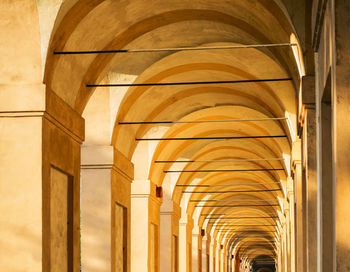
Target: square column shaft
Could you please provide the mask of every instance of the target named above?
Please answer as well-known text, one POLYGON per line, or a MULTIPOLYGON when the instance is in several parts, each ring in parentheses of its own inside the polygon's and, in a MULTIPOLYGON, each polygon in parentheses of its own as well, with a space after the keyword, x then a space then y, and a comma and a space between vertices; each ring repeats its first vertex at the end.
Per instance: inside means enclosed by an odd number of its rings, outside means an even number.
POLYGON ((201 239, 199 232, 198 234, 198 230, 195 230, 192 234, 192 271, 198 271, 199 269, 200 260, 198 259, 202 256, 199 256, 199 247, 200 237, 201 239))
POLYGON ((64 102, 52 92, 46 90, 45 85, 5 85, 0 88, 0 185, 1 198, 0 202, 1 224, 1 243, 0 266, 2 271, 26 271, 30 272, 47 271, 67 271, 69 267, 74 271, 80 271, 80 249, 79 245, 80 211, 79 203, 80 187, 80 145, 84 137, 84 120, 64 102))
POLYGON ((130 220, 130 185, 133 173, 133 166, 125 157, 111 146, 82 146, 82 161, 81 172, 82 178, 81 215, 82 221, 81 225, 82 263, 82 268, 84 272, 89 271, 129 271, 130 240, 129 236, 130 220), (123 194, 118 193, 122 190, 123 194))
POLYGON ((132 185, 131 198, 131 210, 132 208, 131 217, 131 271, 137 272, 140 271, 144 271, 159 272, 160 261, 159 256, 160 252, 159 251, 160 211, 160 201, 156 196, 156 186, 149 180, 134 180, 132 185))
POLYGON ((183 272, 181 271, 187 272, 191 271, 192 259, 192 236, 193 220, 188 215, 184 215, 187 217, 185 218, 181 217, 179 224, 179 271, 183 272))
POLYGON ((210 266, 206 264, 209 262, 209 258, 207 257, 209 252, 207 245, 208 244, 208 240, 207 236, 203 236, 205 237, 202 237, 202 266, 201 271, 204 272, 209 272, 207 268, 210 266))
POLYGON ((160 208, 160 271, 168 272, 172 272, 179 271, 179 256, 179 229, 178 225, 181 212, 179 205, 178 205, 171 200, 164 200, 160 208))

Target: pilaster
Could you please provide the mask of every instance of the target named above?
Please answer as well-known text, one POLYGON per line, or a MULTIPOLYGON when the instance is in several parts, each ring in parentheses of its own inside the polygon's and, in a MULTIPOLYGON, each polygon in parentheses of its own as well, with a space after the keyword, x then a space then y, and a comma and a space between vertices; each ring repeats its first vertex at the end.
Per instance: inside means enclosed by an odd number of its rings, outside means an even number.
POLYGON ((192 271, 194 272, 198 272, 199 268, 199 258, 202 256, 199 256, 199 247, 200 235, 198 227, 196 228, 194 228, 192 232, 192 271))
POLYGON ((295 215, 296 226, 295 230, 296 244, 296 271, 306 271, 306 186, 305 181, 302 177, 301 151, 301 141, 299 140, 293 143, 292 156, 292 177, 294 181, 295 199, 296 206, 295 215))
POLYGON ((288 176, 287 183, 287 196, 289 200, 289 207, 290 211, 289 216, 290 232, 289 230, 290 236, 290 269, 292 272, 296 271, 296 235, 295 237, 296 232, 295 221, 296 223, 295 212, 295 204, 294 191, 295 189, 294 182, 293 178, 289 177, 288 176))
POLYGON ((145 270, 146 266, 151 271, 159 271, 160 262, 159 255, 159 229, 160 224, 159 219, 161 201, 156 197, 156 186, 149 180, 134 180, 131 187, 131 207, 132 211, 131 216, 131 271, 135 272, 145 270))
POLYGON ((1 246, 3 250, 0 259, 1 269, 5 271, 45 271, 69 268, 78 272, 80 268, 80 199, 80 146, 84 138, 84 120, 71 108, 53 92, 46 90, 45 85, 32 85, 2 85, 0 89, 0 162, 1 204, 0 208, 2 225, 1 246))
POLYGON ((112 239, 111 234, 111 197, 112 193, 111 184, 111 178, 114 156, 113 146, 82 146, 81 179, 82 183, 81 188, 81 245, 82 249, 81 256, 82 269, 84 272, 93 271, 111 271, 111 243, 112 239))
POLYGON ((160 207, 160 271, 167 271, 172 272, 179 271, 178 269, 179 263, 178 263, 179 232, 178 223, 180 215, 180 207, 172 200, 167 200, 163 199, 163 201, 160 207))
POLYGON ((192 233, 193 223, 191 217, 186 214, 184 214, 181 218, 179 222, 179 271, 184 271, 188 272, 191 271, 192 259, 192 233))
POLYGON ((202 266, 200 271, 203 272, 210 272, 208 271, 207 270, 207 266, 208 268, 207 262, 209 262, 209 259, 207 258, 208 250, 207 245, 208 239, 206 234, 203 238, 202 236, 202 257, 201 255, 202 261, 202 266))

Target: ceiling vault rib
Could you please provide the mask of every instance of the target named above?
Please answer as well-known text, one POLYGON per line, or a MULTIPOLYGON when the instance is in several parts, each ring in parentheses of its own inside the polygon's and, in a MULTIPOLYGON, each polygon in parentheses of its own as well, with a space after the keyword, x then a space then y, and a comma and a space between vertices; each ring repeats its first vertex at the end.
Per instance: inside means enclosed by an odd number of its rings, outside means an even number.
POLYGON ((246 183, 228 184, 221 184, 203 185, 204 184, 194 185, 191 184, 187 185, 182 184, 180 185, 174 185, 177 187, 226 187, 237 186, 254 185, 259 185, 276 184, 280 184, 280 182, 269 182, 265 183, 246 183))
MULTIPOLYGON (((272 121, 285 120, 288 118, 286 117, 278 117, 274 118, 266 118, 246 119, 241 119, 213 120, 205 120, 185 121, 145 121, 125 122, 120 122, 117 124, 122 125, 129 125, 148 124, 175 124, 200 123, 217 123, 236 122, 247 122, 266 121, 272 121)), ((276 159, 278 158, 273 158, 276 159)))
POLYGON ((217 140, 223 139, 221 140, 236 139, 256 139, 275 138, 287 138, 287 135, 265 135, 263 136, 235 136, 207 137, 189 137, 169 138, 135 138, 136 141, 165 141, 184 140, 214 140, 219 139, 217 140))
POLYGON ((254 200, 250 199, 248 200, 244 199, 240 199, 224 200, 220 199, 220 200, 213 199, 210 199, 206 200, 190 200, 190 202, 226 202, 224 203, 233 202, 263 202, 274 201, 277 199, 265 199, 267 200, 260 199, 256 199, 254 200))
MULTIPOLYGON (((276 230, 272 231, 264 230, 235 230, 236 233, 254 232, 255 233, 264 233, 269 232, 274 233, 278 232, 276 230)), ((219 229, 222 230, 232 230, 232 228, 226 228, 228 229, 222 228, 219 229)))
POLYGON ((169 82, 147 83, 122 83, 100 84, 86 84, 86 87, 90 88, 93 87, 135 87, 156 86, 169 86, 190 85, 202 85, 223 84, 233 84, 248 83, 269 82, 291 81, 293 79, 291 78, 275 78, 271 79, 260 79, 238 80, 216 81, 200 81, 178 82, 169 82))
POLYGON ((109 54, 113 53, 117 54, 124 53, 137 53, 158 52, 171 51, 175 52, 182 51, 189 51, 212 50, 226 50, 239 49, 254 48, 277 47, 286 47, 297 46, 297 43, 275 43, 273 44, 261 44, 243 45, 221 46, 210 46, 202 47, 204 46, 196 47, 187 47, 165 48, 161 48, 139 49, 129 49, 107 50, 97 50, 75 51, 54 51, 53 54, 56 55, 69 55, 90 54, 109 54))
POLYGON ((237 192, 241 193, 254 192, 263 192, 276 191, 280 191, 281 189, 279 188, 277 189, 272 189, 254 190, 240 190, 222 191, 181 191, 184 193, 195 193, 199 194, 201 193, 205 194, 216 193, 230 193, 237 192))
POLYGON ((167 173, 193 173, 197 172, 201 173, 214 172, 252 172, 271 171, 283 171, 286 169, 280 168, 278 169, 217 169, 199 170, 165 170, 162 172, 167 173))
POLYGON ((206 162, 246 162, 265 161, 274 161, 274 160, 278 161, 282 161, 285 159, 281 158, 263 158, 261 159, 244 159, 226 160, 176 160, 178 161, 172 160, 164 160, 154 161, 154 163, 190 163, 201 162, 199 163, 206 162))
POLYGON ((241 205, 229 205, 225 204, 227 205, 195 205, 195 207, 274 207, 281 206, 278 204, 249 204, 243 205, 245 204, 241 205))
POLYGON ((266 226, 270 227, 273 226, 275 227, 279 225, 273 224, 266 224, 268 225, 262 224, 250 224, 252 225, 248 224, 223 224, 225 223, 218 224, 208 223, 209 225, 214 226, 266 226))
MULTIPOLYGON (((249 218, 253 219, 268 218, 278 218, 278 216, 258 216, 254 217, 208 217, 208 220, 217 219, 251 219, 249 218)), ((200 216, 207 216, 207 214, 203 214, 200 216)))

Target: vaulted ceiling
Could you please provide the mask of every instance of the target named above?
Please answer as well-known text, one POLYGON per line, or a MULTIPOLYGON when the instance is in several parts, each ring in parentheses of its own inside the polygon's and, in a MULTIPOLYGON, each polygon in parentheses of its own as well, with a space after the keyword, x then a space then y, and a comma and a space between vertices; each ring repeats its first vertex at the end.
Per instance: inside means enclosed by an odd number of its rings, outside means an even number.
POLYGON ((291 46, 211 50, 172 51, 105 54, 107 53, 58 55, 53 52, 194 47, 216 47, 261 44, 291 43, 291 37, 297 36, 286 9, 280 1, 249 0, 233 1, 174 0, 92 1, 77 0, 64 2, 58 14, 49 47, 45 71, 45 84, 81 114, 92 94, 100 89, 85 85, 102 83, 116 84, 252 80, 275 79, 291 79, 274 82, 257 82, 214 84, 196 84, 161 86, 132 86, 126 89, 118 110, 111 143, 128 158, 132 158, 137 146, 145 143, 135 139, 154 138, 163 138, 156 142, 148 177, 159 186, 171 181, 170 197, 178 203, 186 202, 187 214, 198 217, 198 225, 233 250, 245 256, 275 256, 275 242, 283 207, 284 191, 289 173, 289 158, 296 129, 298 70, 298 65, 291 46), (110 81, 110 72, 119 75, 121 82, 110 81), (122 125, 118 122, 139 122, 133 125, 122 125), (172 121, 168 123, 145 124, 144 122, 159 122, 172 121), (260 240, 264 246, 255 244, 260 240), (178 140, 164 138, 183 138, 178 140))

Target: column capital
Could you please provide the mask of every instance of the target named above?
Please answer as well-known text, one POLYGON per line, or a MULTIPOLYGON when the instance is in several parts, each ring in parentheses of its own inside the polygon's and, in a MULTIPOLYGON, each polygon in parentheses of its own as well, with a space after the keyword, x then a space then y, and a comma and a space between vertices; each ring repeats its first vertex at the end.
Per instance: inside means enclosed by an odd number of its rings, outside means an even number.
POLYGON ((287 213, 288 215, 290 208, 289 200, 288 202, 285 198, 283 204, 284 213, 285 217, 287 213))
POLYGON ((163 201, 160 207, 160 215, 172 215, 174 211, 174 204, 173 200, 169 199, 163 199, 163 201))
POLYGON ((192 237, 197 238, 201 235, 198 233, 192 233, 192 237))
POLYGON ((38 117, 42 116, 48 120, 58 128, 70 136, 80 144, 84 141, 85 133, 85 122, 81 115, 52 91, 48 90, 44 84, 34 84, 18 85, 13 84, 9 85, 0 85, 0 117, 38 117))
POLYGON ((290 198, 290 196, 294 194, 294 179, 292 177, 288 177, 287 180, 287 194, 289 200, 290 198))
POLYGON ((160 215, 176 215, 179 219, 181 215, 181 209, 179 205, 177 203, 170 199, 164 199, 164 197, 161 205, 160 208, 160 215))
POLYGON ((299 99, 298 112, 299 110, 298 123, 298 135, 300 136, 302 132, 302 128, 304 127, 306 112, 311 109, 315 109, 316 102, 315 93, 315 76, 313 75, 305 75, 307 76, 303 76, 300 82, 299 99))
POLYGON ((280 221, 281 229, 283 229, 286 223, 286 219, 285 216, 280 217, 283 219, 280 221))
POLYGON ((133 182, 131 186, 131 197, 134 198, 149 198, 151 194, 151 191, 150 180, 133 180, 133 182))
POLYGON ((200 236, 201 235, 201 231, 198 225, 194 225, 196 226, 193 226, 192 235, 195 235, 200 236))
POLYGON ((179 223, 180 226, 186 226, 188 222, 187 218, 180 218, 179 223))
POLYGON ((84 169, 110 169, 113 167, 114 157, 114 150, 113 146, 109 146, 105 145, 101 146, 84 146, 84 144, 81 148, 81 168, 84 169))

